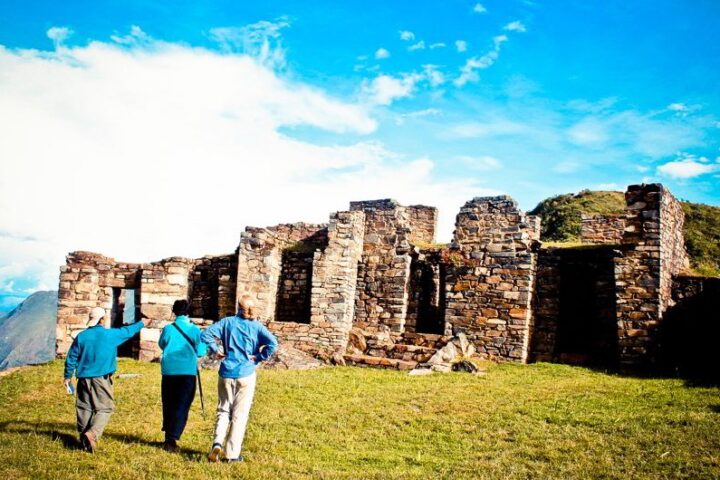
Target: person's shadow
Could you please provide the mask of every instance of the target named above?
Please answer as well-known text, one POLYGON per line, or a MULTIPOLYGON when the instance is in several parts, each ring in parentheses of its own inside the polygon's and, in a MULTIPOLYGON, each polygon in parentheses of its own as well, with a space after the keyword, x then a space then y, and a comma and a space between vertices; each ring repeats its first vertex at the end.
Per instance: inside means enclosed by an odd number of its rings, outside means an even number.
MULTIPOLYGON (((71 450, 81 450, 82 446, 79 441, 78 436, 67 431, 75 432, 76 424, 66 423, 48 422, 34 423, 23 420, 11 420, 13 421, 0 422, 0 431, 10 433, 26 434, 31 433, 49 436, 53 442, 61 442, 64 448, 71 450)), ((102 437, 108 437, 121 442, 143 445, 162 449, 163 442, 153 441, 149 441, 136 435, 120 434, 109 431, 105 431, 102 437)), ((179 454, 187 460, 195 460, 204 459, 205 452, 193 449, 181 448, 179 454)))

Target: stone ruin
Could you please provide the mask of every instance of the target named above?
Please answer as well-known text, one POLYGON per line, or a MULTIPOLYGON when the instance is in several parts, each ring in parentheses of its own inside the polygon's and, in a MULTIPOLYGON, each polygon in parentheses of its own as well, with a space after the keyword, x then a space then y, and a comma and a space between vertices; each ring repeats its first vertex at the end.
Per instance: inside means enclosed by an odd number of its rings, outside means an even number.
POLYGON ((264 228, 246 227, 235 253, 194 259, 174 257, 151 263, 124 263, 95 253, 74 252, 67 255, 67 264, 61 268, 57 320, 57 355, 65 355, 75 334, 83 328, 93 306, 107 309, 113 326, 131 323, 142 315, 152 319, 151 325, 121 348, 121 354, 149 361, 159 358, 158 340, 161 329, 172 319, 171 306, 176 299, 188 298, 192 305, 191 318, 202 327, 235 312, 235 299, 247 293, 257 300, 258 318, 286 345, 322 360, 357 365, 410 369, 428 360, 459 333, 470 342, 473 352, 483 358, 518 362, 555 361, 625 367, 645 367, 656 363, 663 316, 674 305, 673 288, 688 262, 683 242, 683 215, 680 203, 660 184, 630 186, 626 192, 627 210, 622 216, 583 216, 581 248, 542 248, 540 240, 540 220, 521 211, 513 199, 506 196, 473 198, 458 212, 453 240, 449 245, 434 244, 438 209, 421 205, 403 206, 393 200, 351 202, 349 210, 332 213, 327 224, 294 223, 264 228))

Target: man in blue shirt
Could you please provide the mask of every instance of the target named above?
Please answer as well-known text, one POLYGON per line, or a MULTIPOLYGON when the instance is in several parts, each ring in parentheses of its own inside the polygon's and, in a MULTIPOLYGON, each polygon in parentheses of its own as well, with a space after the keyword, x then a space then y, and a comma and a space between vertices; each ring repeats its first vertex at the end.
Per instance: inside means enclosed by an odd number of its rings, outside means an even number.
POLYGON ((188 314, 191 306, 187 300, 183 299, 174 302, 172 310, 176 317, 174 323, 165 326, 162 332, 158 343, 163 352, 161 360, 161 371, 162 375, 161 392, 163 411, 163 430, 165 434, 164 450, 174 452, 179 449, 177 442, 180 438, 186 425, 190 408, 195 396, 196 382, 196 375, 199 374, 197 358, 206 355, 206 345, 200 340, 201 330, 189 321, 188 314))
POLYGON ((267 359, 275 352, 278 346, 276 338, 258 321, 254 320, 253 302, 250 296, 245 295, 241 297, 238 303, 238 312, 236 316, 224 318, 206 329, 201 336, 212 352, 217 352, 219 342, 224 350, 224 357, 219 370, 218 393, 218 403, 214 442, 208 458, 211 462, 218 462, 225 443, 225 458, 231 462, 244 460, 240 454, 255 389, 256 379, 255 369, 258 363, 267 359))
POLYGON ((96 307, 91 311, 87 329, 80 333, 74 340, 65 360, 64 383, 68 389, 73 373, 77 378, 76 405, 77 427, 83 447, 90 453, 94 452, 98 442, 114 410, 112 374, 117 370, 117 347, 137 334, 149 322, 149 318, 121 328, 105 328, 101 321, 106 317, 104 308, 96 307))

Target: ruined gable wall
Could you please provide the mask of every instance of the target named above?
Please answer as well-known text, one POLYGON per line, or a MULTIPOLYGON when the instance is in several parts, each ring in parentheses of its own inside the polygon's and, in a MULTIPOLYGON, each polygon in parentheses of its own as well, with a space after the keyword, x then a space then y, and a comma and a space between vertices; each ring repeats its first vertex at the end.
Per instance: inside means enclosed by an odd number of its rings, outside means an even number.
POLYGON ((466 203, 457 216, 454 240, 450 253, 446 285, 446 318, 453 328, 463 328, 482 356, 525 362, 528 357, 529 343, 532 324, 531 301, 535 277, 535 254, 531 249, 533 242, 531 235, 533 228, 514 200, 506 196, 476 198, 466 203))

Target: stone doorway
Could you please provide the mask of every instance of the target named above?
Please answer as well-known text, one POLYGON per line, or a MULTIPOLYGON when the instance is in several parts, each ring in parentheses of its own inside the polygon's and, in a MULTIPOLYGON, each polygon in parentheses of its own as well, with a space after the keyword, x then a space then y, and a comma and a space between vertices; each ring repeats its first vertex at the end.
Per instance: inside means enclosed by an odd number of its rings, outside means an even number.
POLYGON ((284 250, 281 259, 281 271, 278 283, 277 298, 275 317, 276 321, 281 322, 310 323, 312 275, 314 252, 313 245, 298 244, 300 245, 284 250))
POLYGON ((444 334, 446 329, 445 316, 445 269, 443 264, 433 258, 425 257, 421 259, 415 257, 411 263, 408 302, 408 311, 406 321, 406 330, 415 333, 438 334, 444 334))
MULTIPOLYGON (((111 312, 111 328, 120 328, 135 323, 139 318, 139 299, 140 297, 138 289, 117 288, 112 288, 113 294, 113 300, 111 312)), ((139 350, 139 335, 137 335, 118 347, 118 356, 123 357, 137 358, 139 350)))
POLYGON ((560 362, 612 367, 616 359, 618 347, 613 253, 611 249, 599 247, 598 248, 568 249, 563 252, 560 273, 559 311, 556 350, 556 357, 560 362))

